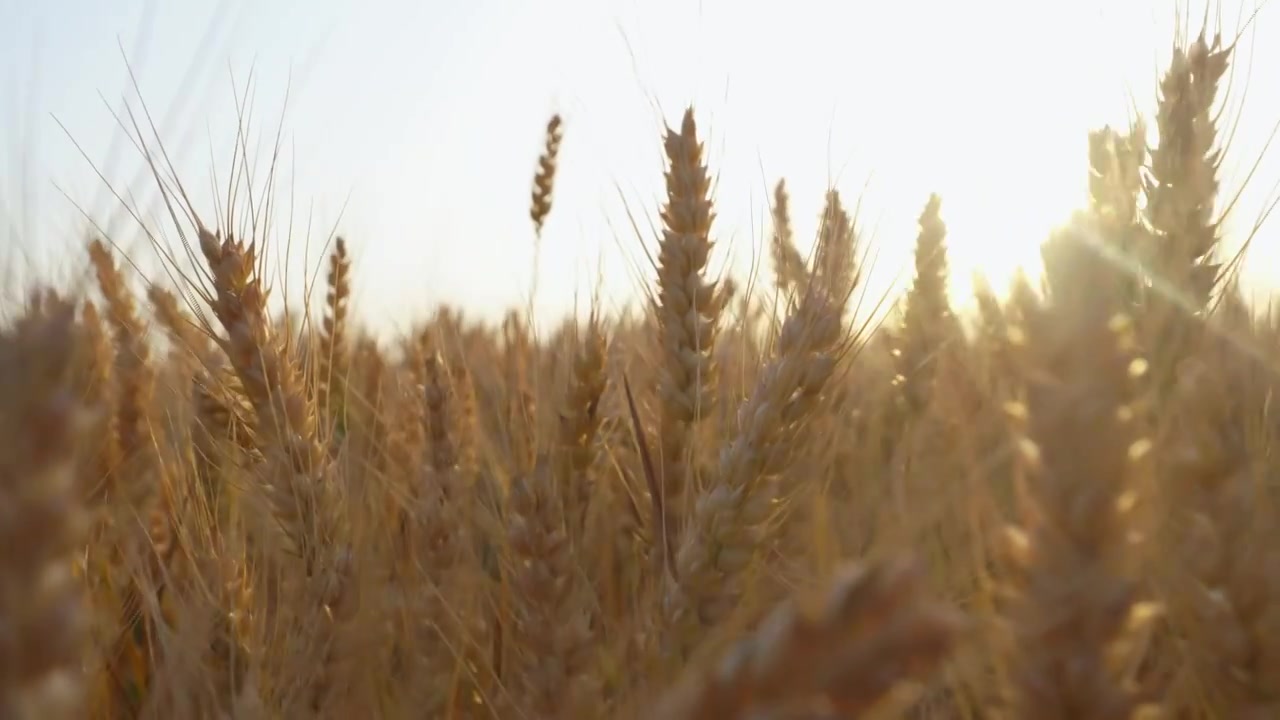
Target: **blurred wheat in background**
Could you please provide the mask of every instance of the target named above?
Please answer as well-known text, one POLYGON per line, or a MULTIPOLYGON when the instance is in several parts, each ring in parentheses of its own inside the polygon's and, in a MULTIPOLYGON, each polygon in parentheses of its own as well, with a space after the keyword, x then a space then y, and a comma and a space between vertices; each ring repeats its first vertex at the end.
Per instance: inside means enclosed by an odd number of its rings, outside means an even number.
MULTIPOLYGON (((73 294, 35 283, 0 338, 0 719, 515 718, 787 719, 814 718, 1280 718, 1280 508, 1277 503, 1279 321, 1246 303, 1235 281, 1239 257, 1223 250, 1219 166, 1226 136, 1218 115, 1233 45, 1206 33, 1183 39, 1159 80, 1157 113, 1128 127, 1095 129, 1079 162, 1090 201, 1042 243, 1043 279, 1018 274, 1010 289, 977 283, 972 318, 951 308, 945 198, 919 197, 918 236, 880 241, 915 244, 913 272, 905 294, 878 299, 863 292, 871 243, 853 199, 827 192, 814 243, 795 238, 787 182, 775 177, 761 283, 718 273, 708 260, 720 240, 704 119, 690 107, 655 141, 665 153, 665 194, 648 249, 643 310, 612 314, 602 305, 543 329, 522 309, 491 325, 444 305, 394 343, 374 336, 352 311, 359 252, 340 237, 332 243, 313 307, 273 313, 266 238, 242 201, 222 197, 220 216, 202 216, 156 146, 144 148, 182 248, 146 283, 112 241, 95 238, 84 252, 97 286, 73 294)), ((553 116, 531 157, 530 219, 540 243, 573 118, 553 116)))

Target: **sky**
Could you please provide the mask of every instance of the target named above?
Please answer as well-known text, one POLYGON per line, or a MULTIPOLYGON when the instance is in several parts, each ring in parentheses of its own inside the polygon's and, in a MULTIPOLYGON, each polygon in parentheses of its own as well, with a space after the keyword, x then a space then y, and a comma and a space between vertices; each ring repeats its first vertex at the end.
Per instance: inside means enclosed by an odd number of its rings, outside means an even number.
MULTIPOLYGON (((861 200, 860 223, 872 266, 866 292, 872 299, 907 280, 916 218, 931 192, 941 194, 956 296, 963 303, 975 270, 1003 287, 1019 265, 1035 269, 1039 243, 1085 201, 1087 131, 1108 123, 1126 127, 1135 108, 1150 117, 1178 23, 1198 29, 1205 5, 1167 0, 865 0, 857 2, 714 0, 364 0, 44 0, 0 0, 0 250, 11 290, 27 277, 84 278, 84 242, 95 225, 128 253, 142 276, 164 281, 164 269, 128 204, 163 246, 178 242, 140 152, 116 118, 147 108, 179 177, 204 213, 225 189, 236 140, 238 96, 249 98, 249 161, 261 186, 278 135, 275 229, 268 251, 277 295, 300 298, 334 231, 346 237, 355 259, 355 312, 379 330, 401 331, 444 301, 486 318, 529 302, 535 243, 528 213, 530 185, 548 116, 562 113, 565 131, 552 211, 539 248, 536 312, 545 321, 588 305, 594 293, 613 312, 636 300, 653 275, 646 253, 653 253, 662 191, 662 131, 692 103, 716 181, 713 270, 768 284, 768 199, 777 179, 787 179, 797 234, 806 249, 815 234, 825 189, 837 187, 849 205, 861 200)), ((1226 118, 1236 127, 1223 170, 1227 195, 1244 187, 1225 228, 1237 246, 1275 194, 1280 167, 1262 150, 1280 118, 1280 87, 1264 69, 1280 66, 1280 11, 1248 2, 1211 7, 1210 25, 1240 40, 1226 118)), ((1274 290, 1279 256, 1266 225, 1253 244, 1243 276, 1251 293, 1274 290)))

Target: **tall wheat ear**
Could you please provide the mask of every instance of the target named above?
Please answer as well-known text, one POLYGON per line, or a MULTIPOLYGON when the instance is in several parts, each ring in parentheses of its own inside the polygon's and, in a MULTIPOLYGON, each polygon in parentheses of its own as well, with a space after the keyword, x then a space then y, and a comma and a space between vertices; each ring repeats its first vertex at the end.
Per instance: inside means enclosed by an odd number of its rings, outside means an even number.
POLYGON ((1005 604, 1010 635, 1008 712, 1014 717, 1050 720, 1082 717, 1127 720, 1159 698, 1159 689, 1132 687, 1121 673, 1139 627, 1150 621, 1156 605, 1142 600, 1136 569, 1135 541, 1143 535, 1133 516, 1138 498, 1132 482, 1135 467, 1149 455, 1151 441, 1138 433, 1132 388, 1147 366, 1135 353, 1133 323, 1120 309, 1121 276, 1096 248, 1097 229, 1082 222, 1054 236, 1042 252, 1052 280, 1044 307, 1023 307, 1018 348, 1022 353, 1025 402, 1009 405, 1010 414, 1022 428, 1017 443, 1025 481, 1021 498, 1021 523, 1006 533, 1005 604))
POLYGON ((719 328, 723 299, 715 280, 707 278, 707 263, 712 250, 711 227, 715 216, 711 196, 711 182, 692 107, 686 109, 679 130, 668 128, 663 142, 669 166, 666 173, 667 201, 662 211, 663 230, 658 255, 658 284, 656 315, 661 361, 658 382, 660 475, 663 513, 663 537, 654 540, 667 546, 682 531, 696 481, 693 470, 696 466, 695 428, 710 414, 715 372, 713 349, 719 328))
POLYGON ((698 495, 687 531, 681 536, 663 598, 666 652, 685 657, 702 642, 708 631, 721 623, 742 605, 750 574, 761 569, 757 561, 761 552, 775 537, 779 476, 835 367, 835 349, 842 331, 837 308, 825 293, 812 286, 782 326, 774 358, 763 368, 754 390, 739 409, 737 430, 730 437, 713 472, 712 482, 698 495))
POLYGON ((255 249, 229 237, 224 240, 202 226, 199 231, 200 246, 212 273, 214 287, 213 312, 228 334, 220 342, 256 415, 266 466, 258 474, 271 514, 281 532, 284 547, 273 558, 281 572, 284 586, 301 596, 278 620, 289 619, 294 641, 303 642, 295 651, 304 656, 315 655, 315 662, 300 665, 295 658, 283 658, 270 679, 279 685, 272 690, 294 712, 333 712, 344 700, 344 668, 350 670, 352 657, 343 655, 344 646, 356 643, 349 621, 359 609, 352 555, 332 464, 318 438, 316 418, 304 392, 297 368, 272 330, 266 311, 266 290, 259 280, 255 249))

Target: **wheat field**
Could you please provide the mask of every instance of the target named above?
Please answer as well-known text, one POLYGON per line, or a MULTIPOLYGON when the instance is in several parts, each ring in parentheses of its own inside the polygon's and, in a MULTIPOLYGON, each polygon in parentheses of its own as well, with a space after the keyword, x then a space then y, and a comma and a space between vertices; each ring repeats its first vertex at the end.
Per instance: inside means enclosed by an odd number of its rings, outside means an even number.
MULTIPOLYGON (((708 267, 717 234, 704 132, 692 107, 665 130, 666 188, 642 312, 607 317, 601 308, 541 333, 516 309, 496 328, 443 306, 397 343, 380 342, 351 315, 353 252, 341 238, 333 244, 313 313, 293 325, 271 314, 259 239, 235 218, 199 218, 183 192, 166 192, 195 269, 176 283, 139 278, 111 242, 92 240, 85 256, 97 286, 75 296, 35 286, 0 342, 0 719, 598 718, 791 720, 829 718, 1280 718, 1280 517, 1276 503, 1280 422, 1272 404, 1280 353, 1280 319, 1243 301, 1221 233, 1219 87, 1231 61, 1231 45, 1204 35, 1184 41, 1160 79, 1155 117, 1088 134, 1089 204, 1043 243, 1044 278, 1018 277, 1010 289, 978 287, 973 319, 951 309, 943 199, 922 197, 911 286, 875 324, 856 319, 867 244, 848 199, 829 191, 812 254, 792 234, 786 181, 776 180, 765 283, 736 282, 708 267)), ((538 235, 552 209, 558 150, 572 123, 551 118, 535 171, 528 215, 538 235)))

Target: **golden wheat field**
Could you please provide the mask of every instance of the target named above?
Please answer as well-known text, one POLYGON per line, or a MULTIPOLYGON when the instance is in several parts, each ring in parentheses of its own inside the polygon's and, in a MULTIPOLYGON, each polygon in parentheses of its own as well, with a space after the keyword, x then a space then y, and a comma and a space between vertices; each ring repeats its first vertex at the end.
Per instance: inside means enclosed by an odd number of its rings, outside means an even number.
MULTIPOLYGON (((1273 402, 1280 362, 1280 319, 1245 303, 1220 229, 1219 169, 1224 132, 1215 109, 1233 47, 1205 33, 1183 41, 1159 79, 1157 113, 1125 128, 1088 133, 1088 204, 1043 243, 1044 277, 1018 276, 1009 291, 979 285, 972 319, 951 309, 944 198, 920 197, 915 249, 910 287, 873 323, 856 314, 868 248, 847 197, 828 191, 814 253, 794 236, 786 180, 774 178, 765 283, 738 283, 708 266, 717 235, 706 127, 696 107, 672 118, 663 138, 665 189, 641 313, 593 312, 540 333, 518 308, 496 327, 444 305, 397 343, 381 342, 352 316, 354 249, 338 238, 305 321, 289 323, 272 314, 262 244, 244 219, 199 217, 187 196, 156 175, 195 271, 142 284, 112 242, 93 239, 83 255, 97 283, 76 296, 34 285, 0 341, 0 720, 451 718, 690 720, 1280 718, 1280 420, 1273 402)), ((551 213, 561 142, 574 128, 558 115, 547 122, 530 192, 529 217, 537 234, 551 213)))

